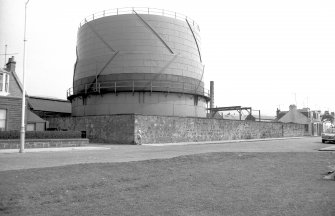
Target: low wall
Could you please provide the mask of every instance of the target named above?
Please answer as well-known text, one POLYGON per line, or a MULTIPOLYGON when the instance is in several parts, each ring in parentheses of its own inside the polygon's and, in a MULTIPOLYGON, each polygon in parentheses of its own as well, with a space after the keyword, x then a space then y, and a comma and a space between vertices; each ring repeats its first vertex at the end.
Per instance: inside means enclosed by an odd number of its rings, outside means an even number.
POLYGON ((133 114, 123 115, 93 116, 79 117, 64 117, 48 119, 50 127, 69 130, 86 131, 87 137, 91 142, 117 144, 133 144, 138 142, 138 131, 141 130, 141 143, 160 143, 183 142, 218 141, 225 140, 271 138, 284 137, 292 137, 303 136, 306 134, 304 125, 290 123, 264 122, 246 121, 187 117, 152 116, 133 114))
MULTIPOLYGON (((26 139, 25 142, 25 148, 43 148, 62 147, 75 147, 85 145, 89 143, 89 139, 26 139)), ((20 140, 16 139, 12 140, 0 140, 0 149, 19 149, 20 147, 20 140)))
POLYGON ((100 143, 125 144, 134 144, 134 114, 125 115, 112 115, 96 116, 74 117, 62 117, 48 118, 49 126, 51 128, 55 128, 68 130, 79 131, 86 131, 86 136, 91 142, 100 143))
POLYGON ((135 115, 135 131, 141 130, 141 143, 161 143, 184 142, 215 141, 226 140, 249 139, 271 138, 284 137, 305 136, 304 125, 289 123, 265 122, 231 120, 217 119, 201 118, 185 117, 175 117, 153 116, 135 115))

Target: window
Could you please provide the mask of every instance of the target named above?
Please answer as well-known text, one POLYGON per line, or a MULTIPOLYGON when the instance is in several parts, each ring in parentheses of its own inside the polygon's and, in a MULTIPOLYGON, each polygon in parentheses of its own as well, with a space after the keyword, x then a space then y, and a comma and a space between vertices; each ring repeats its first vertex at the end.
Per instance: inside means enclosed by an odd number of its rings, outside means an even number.
POLYGON ((4 109, 0 109, 0 131, 2 131, 6 130, 6 124, 7 110, 4 109))
POLYGON ((9 89, 9 74, 5 73, 0 73, 0 93, 8 93, 9 89))
POLYGON ((35 131, 35 127, 36 129, 35 124, 36 123, 28 123, 26 126, 26 131, 35 131))
POLYGON ((309 130, 309 125, 307 124, 305 124, 305 132, 308 132, 309 130))
POLYGON ((5 92, 9 92, 9 74, 6 74, 5 77, 6 77, 5 80, 5 92))
POLYGON ((4 91, 3 90, 4 78, 4 74, 0 73, 0 92, 4 91))

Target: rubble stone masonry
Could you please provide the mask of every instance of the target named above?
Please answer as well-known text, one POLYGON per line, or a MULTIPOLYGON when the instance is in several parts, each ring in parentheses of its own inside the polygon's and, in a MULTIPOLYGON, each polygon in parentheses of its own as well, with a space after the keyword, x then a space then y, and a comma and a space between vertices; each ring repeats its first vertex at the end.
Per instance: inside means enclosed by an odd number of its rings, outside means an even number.
POLYGON ((247 121, 201 118, 172 117, 154 116, 148 116, 136 115, 135 122, 135 131, 141 130, 142 143, 160 143, 183 142, 215 141, 226 140, 252 139, 269 138, 283 137, 304 136, 304 125, 288 123, 265 122, 247 121))
POLYGON ((87 138, 89 138, 90 142, 101 143, 126 144, 134 144, 134 115, 130 114, 129 115, 125 114, 126 115, 116 115, 96 116, 74 117, 64 117, 48 118, 47 121, 49 121, 49 127, 53 128, 77 131, 85 131, 87 138))
POLYGON ((250 139, 305 136, 305 125, 289 123, 265 122, 230 120, 189 117, 153 116, 133 114, 125 114, 123 115, 89 116, 83 117, 64 117, 48 119, 51 127, 62 129, 85 131, 90 142, 120 144, 133 144, 137 142, 139 129, 141 132, 141 143, 161 143, 184 142, 216 141, 225 140, 250 139))

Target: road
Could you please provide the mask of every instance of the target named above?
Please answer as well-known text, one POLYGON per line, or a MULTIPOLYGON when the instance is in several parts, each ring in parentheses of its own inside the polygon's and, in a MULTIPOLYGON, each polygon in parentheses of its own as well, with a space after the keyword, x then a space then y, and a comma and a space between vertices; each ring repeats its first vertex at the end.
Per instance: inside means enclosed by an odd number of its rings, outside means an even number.
MULTIPOLYGON (((100 150, 75 150, 67 151, 22 153, 24 154, 14 153, 1 153, 0 149, 0 171, 11 170, 34 168, 61 166, 73 164, 88 163, 126 162, 131 161, 137 161, 153 159, 170 158, 185 155, 213 152, 317 152, 321 148, 331 146, 331 144, 322 144, 320 137, 306 137, 297 139, 273 140, 265 141, 243 142, 232 143, 210 144, 182 145, 150 146, 142 145, 143 146, 129 145, 95 145, 95 146, 106 147, 100 150)), ((94 144, 89 145, 94 146, 94 144)))

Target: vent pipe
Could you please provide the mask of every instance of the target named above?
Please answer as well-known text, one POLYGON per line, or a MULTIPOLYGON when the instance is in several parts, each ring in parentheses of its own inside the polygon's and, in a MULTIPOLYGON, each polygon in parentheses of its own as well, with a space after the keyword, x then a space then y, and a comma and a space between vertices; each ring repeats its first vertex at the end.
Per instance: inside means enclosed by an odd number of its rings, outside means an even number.
POLYGON ((214 81, 210 81, 210 96, 211 100, 210 103, 210 107, 211 109, 214 108, 214 81))

